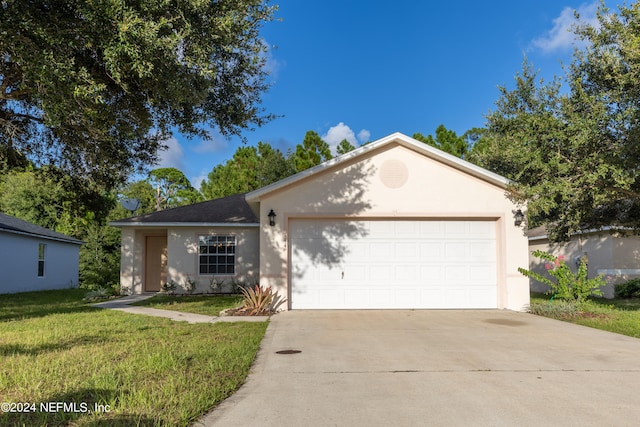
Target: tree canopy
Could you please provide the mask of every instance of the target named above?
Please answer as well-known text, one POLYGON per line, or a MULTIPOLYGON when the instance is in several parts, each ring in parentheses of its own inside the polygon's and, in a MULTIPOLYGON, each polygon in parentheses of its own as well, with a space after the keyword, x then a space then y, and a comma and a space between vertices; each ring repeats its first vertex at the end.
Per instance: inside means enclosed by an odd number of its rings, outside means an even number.
POLYGON ((338 145, 336 149, 336 154, 339 155, 345 154, 355 149, 356 147, 351 144, 347 139, 343 139, 338 145))
POLYGON ((192 187, 190 182, 181 171, 175 168, 159 168, 149 172, 147 180, 155 192, 155 207, 156 211, 194 203, 201 201, 202 197, 198 191, 192 187))
POLYGON ((453 155, 464 159, 470 148, 467 143, 467 140, 462 136, 458 136, 455 131, 447 129, 444 125, 440 124, 436 129, 435 134, 435 138, 431 135, 427 135, 426 137, 420 133, 414 133, 413 138, 453 155))
POLYGON ((215 166, 201 185, 201 192, 206 199, 213 199, 254 190, 287 177, 295 173, 292 162, 285 157, 280 150, 275 149, 266 143, 259 142, 257 147, 251 146, 241 147, 237 149, 232 158, 225 163, 215 166))
POLYGON ((54 164, 76 175, 90 176, 96 181, 109 186, 123 182, 132 170, 154 162, 159 148, 174 129, 186 135, 206 137, 208 128, 215 128, 225 135, 239 135, 242 129, 262 124, 273 117, 259 107, 262 93, 267 89, 264 53, 268 48, 259 35, 262 25, 272 19, 274 8, 264 0, 198 1, 169 2, 141 1, 79 2, 68 0, 38 0, 27 2, 9 0, 0 2, 0 137, 4 164, 16 152, 35 160, 40 164, 54 164))
POLYGON ((629 7, 620 7, 620 12, 616 14, 601 6, 598 15, 598 25, 581 24, 574 28, 575 33, 587 42, 587 47, 575 51, 571 63, 565 70, 565 75, 548 82, 538 78, 532 66, 525 61, 522 71, 516 75, 515 89, 500 88, 501 95, 495 110, 487 116, 487 143, 481 157, 481 165, 514 180, 508 194, 513 201, 527 205, 530 226, 546 224, 551 237, 562 241, 578 230, 616 226, 640 231, 640 182, 638 178, 640 155, 640 51, 637 44, 640 37, 640 5, 636 3, 629 7))
POLYGON ((322 140, 318 133, 314 131, 307 131, 303 140, 302 144, 298 144, 291 156, 296 172, 300 172, 307 169, 320 164, 323 162, 332 158, 330 147, 324 140, 322 140))

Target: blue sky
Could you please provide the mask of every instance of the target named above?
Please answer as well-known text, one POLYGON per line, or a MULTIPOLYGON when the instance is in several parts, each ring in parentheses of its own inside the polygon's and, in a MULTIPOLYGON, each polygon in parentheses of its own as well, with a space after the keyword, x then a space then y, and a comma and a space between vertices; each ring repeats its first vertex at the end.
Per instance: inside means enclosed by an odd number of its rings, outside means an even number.
MULTIPOLYGON (((498 85, 512 88, 515 74, 521 70, 525 55, 545 79, 561 73, 561 62, 569 63, 575 41, 568 29, 573 22, 573 11, 578 10, 585 21, 594 20, 597 4, 566 0, 429 2, 402 0, 393 2, 334 0, 311 2, 296 0, 280 0, 276 20, 265 25, 261 35, 270 47, 268 60, 271 88, 263 97, 263 106, 268 112, 283 116, 261 128, 243 133, 252 146, 262 140, 285 152, 302 141, 307 130, 314 130, 333 146, 346 137, 355 145, 383 137, 393 132, 433 134, 440 123, 460 134, 471 128, 484 126, 486 114, 493 108, 499 96, 498 85)), ((230 159, 241 142, 238 138, 226 139, 215 132, 212 140, 187 139, 179 135, 167 142, 169 149, 161 154, 159 167, 175 167, 183 171, 196 187, 216 165, 230 159)))

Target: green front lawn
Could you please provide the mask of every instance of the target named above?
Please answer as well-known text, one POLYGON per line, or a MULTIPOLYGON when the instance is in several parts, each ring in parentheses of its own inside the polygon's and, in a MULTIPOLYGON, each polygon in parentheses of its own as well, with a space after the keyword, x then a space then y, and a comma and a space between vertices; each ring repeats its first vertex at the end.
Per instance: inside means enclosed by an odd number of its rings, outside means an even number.
POLYGON ((200 295, 190 296, 158 294, 148 299, 131 304, 137 306, 143 306, 161 309, 172 310, 214 316, 218 316, 220 312, 225 309, 239 307, 242 303, 243 297, 239 295, 200 295))
POLYGON ((531 306, 540 310, 548 317, 556 318, 578 324, 621 334, 633 337, 640 338, 640 299, 613 299, 595 298, 582 304, 574 309, 567 307, 566 303, 555 300, 551 301, 549 296, 542 294, 531 294, 531 306))
POLYGON ((34 405, 19 412, 0 412, 0 426, 77 425, 81 426, 112 425, 136 425, 185 426, 197 419, 236 390, 244 381, 257 352, 268 322, 193 324, 90 307, 83 303, 84 290, 64 290, 1 296, 0 313, 0 401, 34 405), (45 402, 64 402, 67 406, 41 407, 45 402), (98 405, 101 413, 90 413, 98 405))

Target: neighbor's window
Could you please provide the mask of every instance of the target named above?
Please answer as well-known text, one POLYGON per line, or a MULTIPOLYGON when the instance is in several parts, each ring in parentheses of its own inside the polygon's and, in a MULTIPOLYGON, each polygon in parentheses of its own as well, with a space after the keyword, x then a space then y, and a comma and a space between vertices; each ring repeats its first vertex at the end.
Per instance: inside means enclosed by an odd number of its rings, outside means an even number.
POLYGON ((236 237, 231 235, 213 235, 211 236, 199 236, 199 273, 204 275, 211 274, 235 274, 235 261, 236 237))
POLYGON ((45 265, 46 244, 45 244, 40 243, 38 247, 38 277, 44 277, 45 265))

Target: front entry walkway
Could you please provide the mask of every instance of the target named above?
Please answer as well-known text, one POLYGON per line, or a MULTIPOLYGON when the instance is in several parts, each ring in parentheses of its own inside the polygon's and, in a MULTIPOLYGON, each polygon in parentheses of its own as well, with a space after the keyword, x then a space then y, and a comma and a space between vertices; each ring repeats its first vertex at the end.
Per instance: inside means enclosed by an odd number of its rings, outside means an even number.
POLYGON ((206 323, 246 321, 259 322, 268 320, 269 316, 220 316, 218 317, 199 314, 159 309, 149 307, 135 306, 131 306, 130 304, 153 297, 157 293, 142 293, 144 294, 131 295, 108 301, 94 304, 91 305, 96 307, 121 311, 134 314, 168 318, 177 321, 184 321, 190 323, 206 323))

